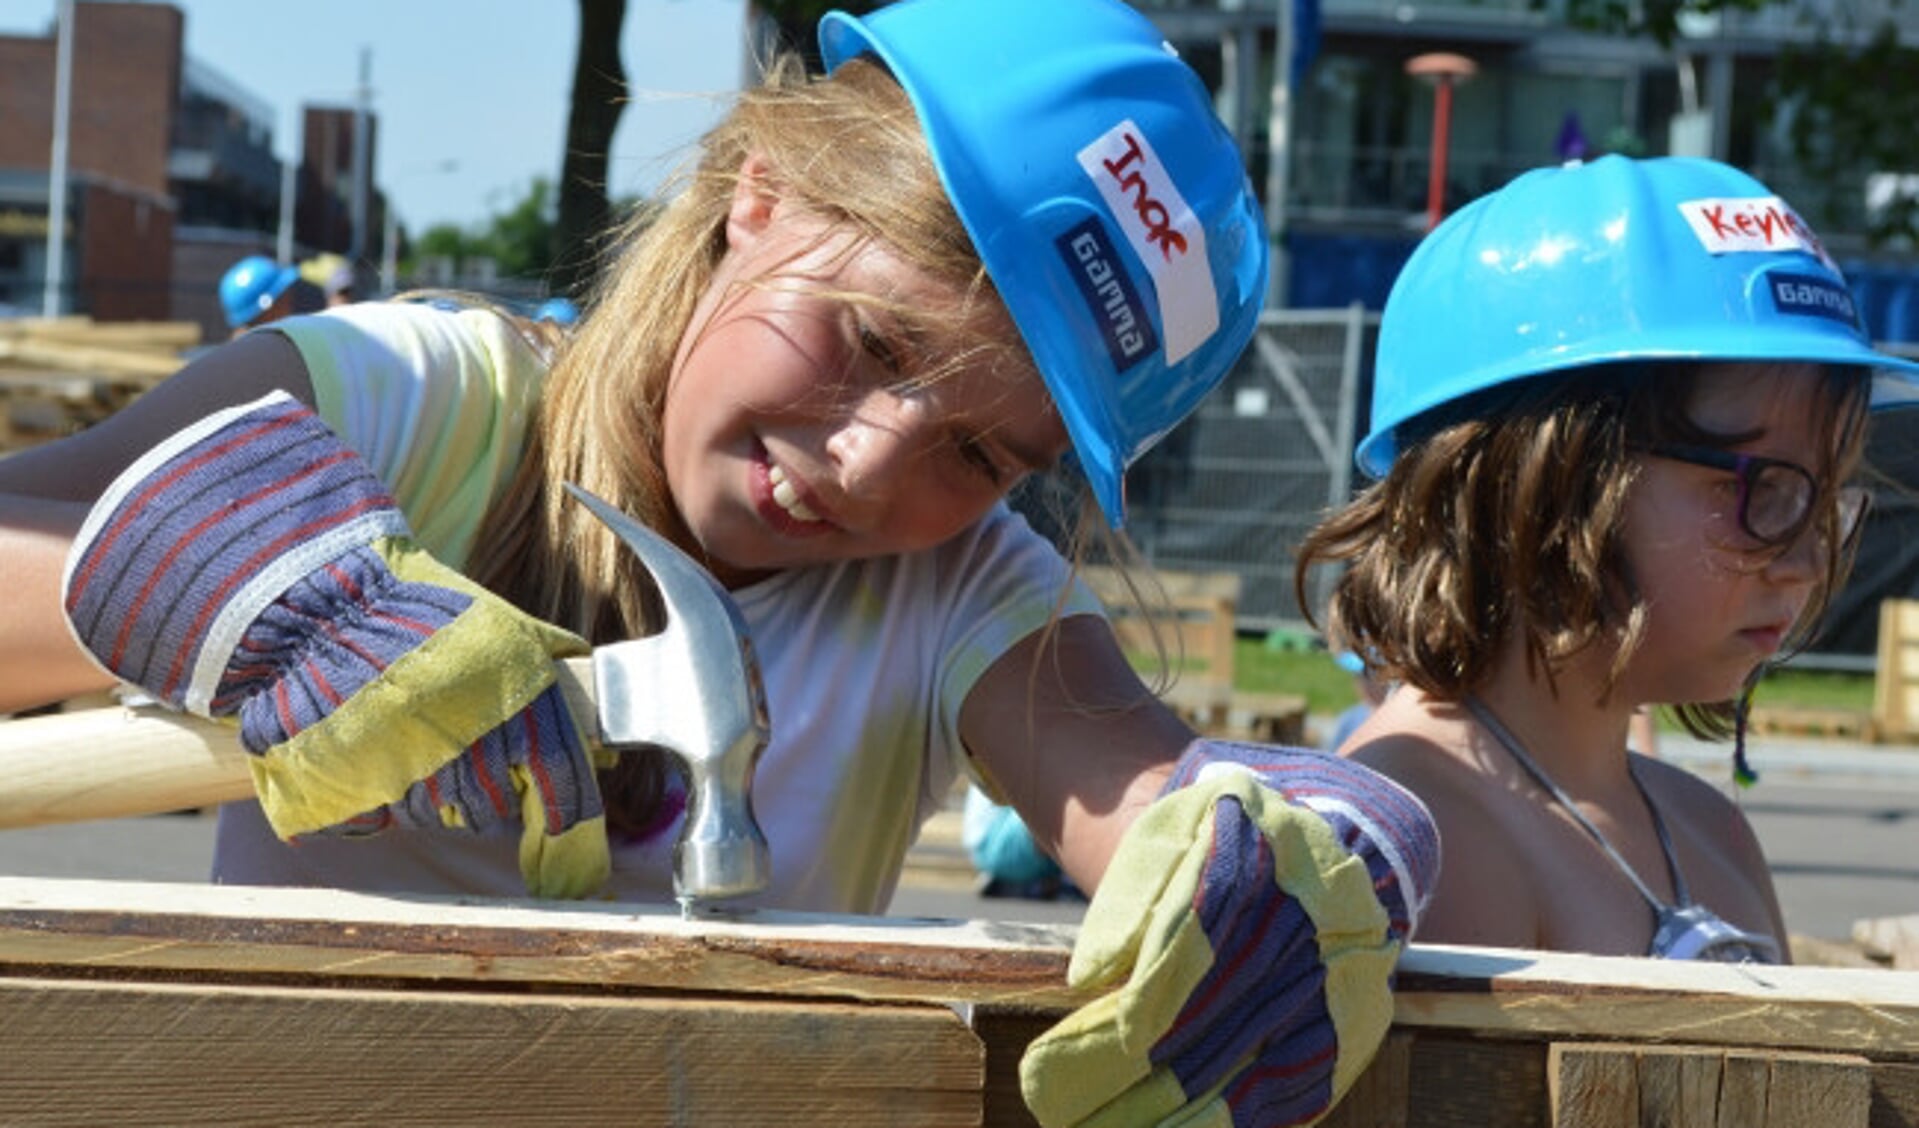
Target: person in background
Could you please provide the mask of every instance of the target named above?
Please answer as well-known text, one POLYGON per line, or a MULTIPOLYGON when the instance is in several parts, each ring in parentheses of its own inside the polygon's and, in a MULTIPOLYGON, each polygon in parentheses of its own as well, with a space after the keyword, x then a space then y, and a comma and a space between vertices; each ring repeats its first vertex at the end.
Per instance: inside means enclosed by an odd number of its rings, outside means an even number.
POLYGON ((275 322, 300 312, 311 311, 301 307, 300 285, 303 281, 298 268, 280 264, 265 255, 252 255, 239 260, 226 271, 217 288, 223 316, 235 338, 250 329, 275 322))
POLYGON ((563 329, 571 328, 579 319, 579 309, 572 301, 563 296, 553 296, 544 301, 534 310, 533 318, 534 322, 546 322, 563 329))
POLYGON ((769 887, 746 904, 843 913, 884 911, 913 838, 963 773, 1009 805, 1078 886, 1093 891, 1068 976, 1090 999, 1025 1051, 1023 1092, 1039 1121, 1303 1123, 1325 1113, 1373 1055, 1390 1023, 1392 974, 1439 863, 1429 818, 1407 791, 1361 766, 1309 750, 1203 740, 1142 685, 1072 563, 1005 504, 1021 479, 1061 467, 1076 477, 1085 536, 1121 537, 1126 469, 1219 384, 1251 339, 1267 284, 1267 236, 1242 159, 1200 79, 1141 13, 1118 0, 903 0, 861 18, 832 11, 818 25, 825 75, 781 58, 714 127, 669 202, 616 232, 585 314, 567 334, 491 308, 369 301, 275 324, 200 358, 99 426, 0 463, 0 546, 11 580, 0 625, 0 702, 128 680, 194 712, 237 718, 260 798, 221 810, 214 867, 222 882, 672 902, 673 853, 688 797, 664 756, 596 750, 571 723, 552 661, 658 627, 645 569, 565 488, 575 483, 674 541, 733 593, 761 666, 772 729, 752 795, 773 856, 769 887))
POLYGON ((341 255, 328 252, 317 255, 300 265, 300 274, 302 279, 319 290, 323 296, 325 306, 329 308, 350 304, 357 300, 355 271, 352 265, 341 255))
POLYGON ((1337 567, 1326 632, 1400 684, 1342 752, 1405 783, 1433 808, 1448 857, 1423 935, 1439 942, 1764 963, 1789 959, 1786 930, 1764 854, 1742 811, 1707 780, 1628 748, 1628 731, 1646 706, 1669 707, 1696 737, 1733 739, 1735 770, 1744 773, 1744 723, 1751 692, 1766 669, 1810 636, 1847 573, 1868 497, 1855 483, 1870 410, 1919 400, 1919 365, 1874 351, 1841 275, 1811 229, 1787 203, 1743 171, 1710 160, 1606 158, 1529 172, 1453 214, 1423 240, 1395 282, 1382 317, 1370 432, 1356 452, 1360 467, 1378 480, 1311 531, 1299 550, 1296 578, 1302 604, 1312 568, 1337 567))
POLYGON ((990 898, 1008 897, 1050 901, 1064 897, 1084 900, 1083 895, 1064 875, 1058 863, 1039 847, 1015 809, 995 802, 975 784, 968 787, 962 813, 962 843, 981 878, 978 895, 990 898))
POLYGON ((1370 672, 1359 655, 1349 650, 1340 650, 1335 657, 1335 664, 1353 677, 1357 701, 1342 711, 1331 725, 1321 746, 1327 753, 1336 753, 1365 720, 1370 717, 1386 696, 1387 686, 1370 672))

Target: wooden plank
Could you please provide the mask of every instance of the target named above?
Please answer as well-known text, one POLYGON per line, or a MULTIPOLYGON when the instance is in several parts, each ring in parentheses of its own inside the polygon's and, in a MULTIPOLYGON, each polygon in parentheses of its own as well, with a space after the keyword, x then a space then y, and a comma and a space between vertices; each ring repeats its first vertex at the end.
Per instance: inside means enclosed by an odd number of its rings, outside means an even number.
POLYGON ((1644 1128, 1717 1128, 1719 1089, 1725 1051, 1715 1048, 1683 1047, 1640 1047, 1638 1055, 1638 1080, 1640 1099, 1640 1125, 1644 1128))
POLYGON ((1879 605, 1877 652, 1874 687, 1873 722, 1880 739, 1894 739, 1919 733, 1919 601, 1904 599, 1884 599, 1879 605))
POLYGON ((26 366, 43 366, 132 381, 149 386, 176 372, 185 363, 180 357, 147 350, 77 344, 65 341, 23 339, 19 340, 0 340, 0 361, 26 366))
POLYGON ((1556 1128, 1637 1128, 1640 1106, 1636 1057, 1632 1047, 1606 1044, 1554 1043, 1549 1047, 1547 1072, 1551 1124, 1556 1128))
POLYGON ((1756 967, 1444 945, 1414 945, 1400 961, 1394 1020, 1402 1027, 1452 1029, 1512 1036, 1527 1034, 1559 1040, 1612 1040, 1744 1046, 1882 1055, 1919 1054, 1919 976, 1845 968, 1756 967))
POLYGON ((944 1008, 672 998, 601 999, 530 994, 486 995, 420 990, 405 992, 0 980, 0 1013, 7 1015, 0 1079, 7 1125, 331 1125, 377 1122, 388 1126, 505 1123, 568 1125, 682 1125, 955 1126, 979 1124, 983 1051, 958 1017, 944 1008))
POLYGON ((1320 1124, 1319 1128, 1408 1128, 1409 1122, 1411 1068, 1414 1037, 1407 1031, 1394 1031, 1389 1033, 1372 1061, 1355 1082, 1353 1087, 1320 1124))
POLYGON ((1766 1103, 1770 1072, 1766 1057, 1760 1053, 1727 1053, 1722 1064, 1717 1128, 1768 1128, 1766 1103))
POLYGON ((338 891, 148 883, 0 878, 0 968, 86 967, 92 975, 188 975, 231 983, 266 978, 346 985, 363 979, 481 985, 589 986, 597 990, 658 990, 867 1001, 996 1003, 1063 1013, 1093 997, 1064 986, 1076 925, 893 919, 773 911, 683 919, 672 907, 361 894, 338 891))
MULTIPOLYGON (((61 341, 175 353, 201 344, 202 329, 199 323, 190 321, 129 321, 99 322, 86 318, 28 318, 12 323, 13 335, 30 339, 61 341)), ((6 330, 0 330, 0 336, 10 335, 6 330)))
POLYGON ((1919 1064, 1875 1062, 1872 1071, 1872 1089, 1869 1122, 1870 1128, 1910 1128, 1919 1123, 1919 1064))
POLYGON ((1415 1035, 1409 1084, 1410 1122, 1420 1128, 1547 1128, 1549 1104, 1546 1076, 1548 1047, 1545 1043, 1419 1031, 1415 1035))
POLYGON ((1767 1128, 1797 1128, 1814 1124, 1824 1128, 1868 1128, 1871 1100, 1871 1063, 1861 1056, 1841 1055, 1779 1054, 1769 1058, 1770 1073, 1767 1094, 1767 1128))

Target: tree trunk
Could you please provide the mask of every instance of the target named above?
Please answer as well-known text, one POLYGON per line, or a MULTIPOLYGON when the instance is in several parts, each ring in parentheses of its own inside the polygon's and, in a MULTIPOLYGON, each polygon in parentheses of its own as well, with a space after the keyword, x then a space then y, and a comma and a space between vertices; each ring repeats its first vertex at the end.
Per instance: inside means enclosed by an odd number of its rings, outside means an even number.
POLYGON ((597 268, 597 238, 607 225, 610 209, 607 179, 609 151, 628 91, 619 49, 627 0, 579 0, 580 29, 560 183, 553 280, 556 291, 580 300, 591 286, 597 268))

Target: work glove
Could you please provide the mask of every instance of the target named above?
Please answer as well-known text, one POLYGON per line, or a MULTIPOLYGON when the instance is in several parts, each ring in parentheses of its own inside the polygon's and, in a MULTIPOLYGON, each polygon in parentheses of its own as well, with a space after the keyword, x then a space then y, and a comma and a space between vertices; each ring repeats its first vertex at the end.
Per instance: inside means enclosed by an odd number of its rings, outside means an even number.
POLYGON ((1046 1126, 1271 1126, 1311 1124, 1330 1110, 1372 1058, 1390 1026, 1394 966, 1438 877, 1438 833, 1422 803, 1401 787, 1356 763, 1312 751, 1200 740, 1188 747, 1159 797, 1129 828, 1090 904, 1068 970, 1072 987, 1109 991, 1073 1013, 1031 1043, 1020 1066, 1029 1109, 1046 1126))
POLYGON ((370 833, 391 826, 446 826, 481 831, 521 821, 520 866, 534 896, 584 897, 602 886, 610 866, 594 756, 577 730, 555 680, 554 657, 588 652, 582 639, 530 617, 437 561, 415 544, 401 511, 368 467, 309 410, 282 392, 215 414, 169 438, 122 473, 91 511, 68 557, 63 589, 65 613, 79 642, 112 674, 174 707, 211 718, 236 718, 263 811, 278 836, 370 833))

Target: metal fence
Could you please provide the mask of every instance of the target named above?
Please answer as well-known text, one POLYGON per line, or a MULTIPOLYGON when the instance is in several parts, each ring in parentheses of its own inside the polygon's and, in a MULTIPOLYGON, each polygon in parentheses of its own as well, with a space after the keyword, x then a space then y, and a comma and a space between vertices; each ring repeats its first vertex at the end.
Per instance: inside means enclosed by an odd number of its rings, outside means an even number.
MULTIPOLYGON (((1301 625, 1304 618, 1294 596, 1294 548, 1329 505, 1345 501, 1352 487, 1352 456, 1361 405, 1366 402, 1379 315, 1357 304, 1345 310, 1270 310, 1262 315, 1254 341, 1220 389, 1136 466, 1128 478, 1128 532, 1149 561, 1162 570, 1237 572, 1243 583, 1239 614, 1242 627, 1260 631, 1301 625)), ((1323 602, 1324 590, 1308 594, 1315 603, 1323 602)))

